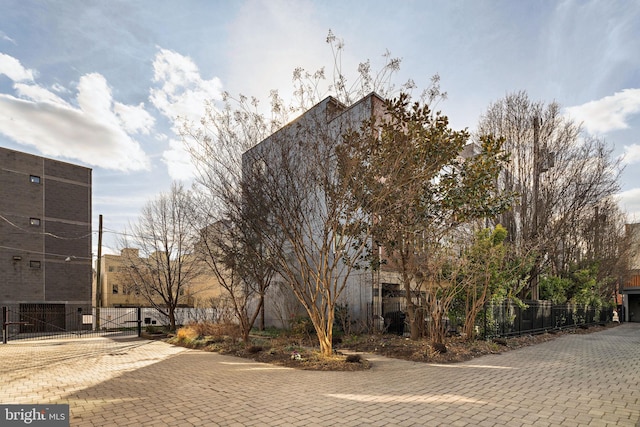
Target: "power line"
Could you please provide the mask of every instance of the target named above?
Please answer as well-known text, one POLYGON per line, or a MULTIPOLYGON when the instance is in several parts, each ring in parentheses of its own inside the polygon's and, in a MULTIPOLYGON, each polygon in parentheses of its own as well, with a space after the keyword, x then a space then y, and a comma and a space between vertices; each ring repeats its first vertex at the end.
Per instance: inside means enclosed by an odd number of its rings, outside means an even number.
POLYGON ((75 256, 67 254, 60 254, 28 250, 28 249, 5 246, 0 245, 0 249, 15 250, 15 251, 26 252, 39 255, 58 256, 58 257, 67 258, 86 260, 89 260, 93 258, 91 257, 85 257, 75 256))
POLYGON ((56 235, 52 233, 46 232, 39 232, 31 230, 25 229, 15 224, 0 214, 0 218, 6 222, 13 227, 17 229, 26 234, 37 235, 42 235, 52 237, 57 239, 66 240, 74 240, 85 239, 97 231, 92 231, 89 233, 82 236, 76 237, 65 237, 56 235))

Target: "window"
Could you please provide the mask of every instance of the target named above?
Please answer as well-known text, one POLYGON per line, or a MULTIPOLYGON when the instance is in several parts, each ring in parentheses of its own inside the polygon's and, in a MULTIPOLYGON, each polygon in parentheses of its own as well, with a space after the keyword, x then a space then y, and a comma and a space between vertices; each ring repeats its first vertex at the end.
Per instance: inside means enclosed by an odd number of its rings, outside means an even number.
POLYGON ((112 294, 118 294, 118 285, 116 284, 114 284, 112 288, 112 294))
POLYGON ((30 263, 30 268, 36 269, 40 269, 41 267, 41 262, 39 261, 31 260, 30 263))
POLYGON ((40 176, 30 175, 30 182, 35 184, 39 184, 41 183, 41 179, 40 176))
POLYGON ((115 270, 116 269, 112 266, 109 266, 108 268, 108 272, 114 272, 115 270))
POLYGON ((40 226, 40 222, 41 222, 39 218, 30 218, 30 220, 29 221, 31 226, 40 226))

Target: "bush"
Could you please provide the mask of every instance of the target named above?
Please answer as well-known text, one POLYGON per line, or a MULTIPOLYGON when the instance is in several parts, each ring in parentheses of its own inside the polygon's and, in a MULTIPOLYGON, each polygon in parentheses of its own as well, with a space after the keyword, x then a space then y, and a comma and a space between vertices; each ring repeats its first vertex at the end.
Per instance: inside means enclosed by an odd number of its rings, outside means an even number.
POLYGON ((345 360, 348 363, 361 363, 362 358, 361 357, 359 354, 350 354, 352 355, 348 355, 345 360))
POLYGON ((315 328, 309 317, 303 316, 296 316, 291 322, 291 334, 294 335, 300 336, 309 340, 316 334, 315 328))
POLYGON ((235 340, 240 336, 240 328, 237 324, 225 323, 222 324, 206 322, 199 322, 186 325, 178 330, 176 335, 179 341, 185 341, 189 342, 206 337, 221 337, 228 336, 235 340))
POLYGON ((219 323, 203 322, 199 322, 190 325, 188 325, 192 327, 202 336, 224 336, 239 337, 241 333, 239 325, 231 323, 219 323))
POLYGON ((178 329, 176 336, 177 339, 182 342, 189 342, 194 341, 201 336, 197 330, 190 325, 183 327, 178 329))
POLYGON ((149 334, 153 334, 161 332, 161 329, 158 327, 153 325, 149 325, 145 327, 145 332, 149 334))
POLYGON ((246 350, 248 354, 256 354, 264 350, 262 346, 255 346, 255 345, 247 348, 246 350))

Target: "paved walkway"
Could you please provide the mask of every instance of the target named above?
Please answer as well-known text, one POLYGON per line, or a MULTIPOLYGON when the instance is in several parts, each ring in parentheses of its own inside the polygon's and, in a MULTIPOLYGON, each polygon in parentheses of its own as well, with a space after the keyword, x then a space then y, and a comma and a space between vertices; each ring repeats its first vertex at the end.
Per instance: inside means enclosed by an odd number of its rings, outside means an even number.
POLYGON ((72 426, 383 426, 495 426, 637 426, 640 419, 640 324, 624 324, 604 331, 586 335, 569 335, 538 345, 453 365, 430 365, 369 356, 375 366, 367 372, 317 372, 280 368, 236 358, 175 347, 163 343, 133 339, 84 338, 77 340, 15 342, 0 346, 0 404, 70 403, 72 426))

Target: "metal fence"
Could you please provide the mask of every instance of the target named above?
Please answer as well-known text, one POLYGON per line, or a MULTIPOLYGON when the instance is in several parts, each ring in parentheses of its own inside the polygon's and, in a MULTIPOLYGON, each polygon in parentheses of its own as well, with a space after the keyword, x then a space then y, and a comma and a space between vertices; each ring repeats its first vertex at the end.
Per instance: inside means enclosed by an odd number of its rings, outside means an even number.
MULTIPOLYGON (((156 309, 152 308, 114 308, 82 306, 73 306, 62 304, 20 304, 2 307, 2 320, 3 344, 10 340, 23 339, 38 339, 91 336, 112 334, 129 335, 141 334, 142 328, 149 327, 163 328, 169 325, 168 318, 156 309)), ((177 308, 175 312, 177 326, 192 323, 205 321, 218 322, 224 318, 228 317, 230 313, 222 309, 210 308, 177 308)))
POLYGON ((28 303, 2 307, 2 342, 6 344, 8 340, 30 339, 70 338, 110 334, 131 335, 140 334, 141 319, 139 310, 135 308, 105 309, 109 312, 101 312, 94 307, 59 304, 28 303))
MULTIPOLYGON (((521 306, 509 301, 498 303, 488 303, 479 314, 475 324, 476 330, 476 336, 488 339, 492 338, 544 333, 548 331, 606 323, 612 320, 612 310, 604 307, 595 307, 572 304, 553 304, 548 301, 534 301, 527 301, 521 306)), ((396 302, 385 302, 383 316, 384 326, 378 329, 385 332, 402 335, 408 331, 408 320, 406 316, 405 304, 396 302)), ((458 333, 464 321, 464 315, 451 313, 443 319, 443 325, 448 333, 458 333)), ((430 319, 428 315, 424 315, 424 329, 426 330, 430 319)))
POLYGON ((548 331, 606 323, 612 319, 612 311, 603 307, 595 307, 573 304, 553 304, 547 301, 524 301, 525 305, 521 306, 509 301, 499 303, 487 303, 476 324, 481 336, 488 338, 503 337, 543 333, 548 331))

